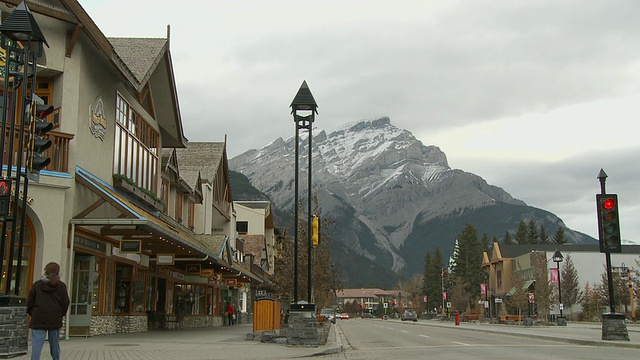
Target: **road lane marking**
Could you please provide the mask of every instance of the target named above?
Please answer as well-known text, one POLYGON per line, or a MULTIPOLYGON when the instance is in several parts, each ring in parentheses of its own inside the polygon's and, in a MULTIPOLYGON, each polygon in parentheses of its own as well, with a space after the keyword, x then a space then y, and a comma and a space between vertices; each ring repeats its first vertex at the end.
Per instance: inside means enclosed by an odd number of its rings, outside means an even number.
POLYGON ((424 335, 419 335, 419 336, 427 338, 431 337, 430 336, 424 335))
POLYGON ((409 332, 405 330, 401 330, 401 332, 406 333, 407 333, 409 332))
POLYGON ((470 344, 458 342, 453 341, 452 343, 464 346, 470 346, 470 344))

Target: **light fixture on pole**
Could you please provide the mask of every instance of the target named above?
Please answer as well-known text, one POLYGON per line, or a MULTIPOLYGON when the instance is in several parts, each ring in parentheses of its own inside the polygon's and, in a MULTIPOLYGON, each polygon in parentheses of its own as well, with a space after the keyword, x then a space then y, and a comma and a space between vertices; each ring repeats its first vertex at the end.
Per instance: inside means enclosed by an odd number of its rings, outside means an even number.
POLYGON ((311 303, 312 297, 312 281, 311 277, 312 269, 311 265, 312 233, 312 213, 311 208, 312 198, 311 194, 312 180, 312 128, 317 112, 317 104, 306 82, 304 80, 290 106, 291 107, 296 129, 295 132, 295 173, 294 178, 295 182, 294 197, 295 204, 294 219, 294 304, 298 303, 298 245, 299 241, 298 237, 299 195, 299 133, 300 129, 304 129, 308 130, 308 194, 307 225, 308 245, 307 249, 308 255, 308 303, 311 303))
POLYGON ((560 314, 558 318, 557 322, 559 326, 566 326, 566 320, 563 314, 563 308, 561 290, 561 277, 559 268, 559 264, 563 261, 563 256, 559 250, 555 250, 554 255, 553 253, 552 260, 556 262, 557 268, 558 284, 559 304, 559 310, 560 314))

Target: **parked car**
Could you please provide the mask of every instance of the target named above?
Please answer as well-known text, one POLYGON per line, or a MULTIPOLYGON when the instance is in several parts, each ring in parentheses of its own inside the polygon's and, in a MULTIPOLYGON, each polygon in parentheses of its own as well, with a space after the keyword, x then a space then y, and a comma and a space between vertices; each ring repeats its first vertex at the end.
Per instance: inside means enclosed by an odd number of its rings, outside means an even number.
POLYGON ((401 321, 406 321, 410 320, 412 321, 417 322, 418 319, 416 311, 413 309, 405 309, 401 316, 401 321))
POLYGON ((321 315, 326 319, 324 320, 329 320, 330 322, 335 324, 336 322, 336 312, 334 309, 330 308, 324 308, 323 310, 322 308, 320 315, 321 315))
POLYGON ((342 313, 341 315, 340 313, 340 318, 341 320, 345 320, 349 319, 349 314, 347 313, 342 313))

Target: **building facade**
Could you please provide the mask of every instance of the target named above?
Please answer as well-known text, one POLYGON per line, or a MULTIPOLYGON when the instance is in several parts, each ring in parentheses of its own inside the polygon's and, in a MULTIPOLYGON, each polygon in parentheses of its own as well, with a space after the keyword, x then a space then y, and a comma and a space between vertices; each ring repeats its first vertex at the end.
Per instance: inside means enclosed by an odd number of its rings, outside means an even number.
MULTIPOLYGON (((202 146, 189 143, 184 136, 170 50, 170 30, 162 39, 106 38, 76 0, 33 2, 29 6, 49 45, 38 61, 36 94, 57 109, 47 120, 54 124, 47 136, 54 144, 45 154, 53 161, 39 175, 39 181, 29 183, 23 244, 8 237, 5 249, 13 247, 21 256, 20 268, 7 260, 8 251, 3 252, 1 291, 4 295, 18 290, 18 296, 25 297, 34 281, 40 278, 44 266, 52 260, 61 264, 63 281, 68 285, 71 303, 64 330, 67 337, 143 331, 179 320, 183 327, 222 326, 225 303, 229 302, 248 311, 253 287, 262 281, 235 256, 238 248, 226 155, 226 143, 202 146)), ((13 1, 0 2, 3 19, 14 10, 13 1)))

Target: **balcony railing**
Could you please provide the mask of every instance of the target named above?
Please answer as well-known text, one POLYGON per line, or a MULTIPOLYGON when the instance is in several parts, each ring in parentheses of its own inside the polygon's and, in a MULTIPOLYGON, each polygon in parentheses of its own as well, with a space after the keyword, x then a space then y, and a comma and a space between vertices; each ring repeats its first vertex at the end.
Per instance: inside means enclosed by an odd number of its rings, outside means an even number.
MULTIPOLYGON (((74 138, 74 134, 69 134, 56 131, 50 131, 43 137, 52 141, 52 146, 43 153, 43 156, 49 157, 52 161, 44 170, 69 173, 69 143, 74 138)), ((5 142, 3 152, 3 165, 7 165, 8 163, 10 136, 9 138, 10 130, 8 127, 5 133, 5 142)), ((13 160, 12 164, 15 166, 18 156, 19 130, 15 128, 13 142, 13 154, 11 154, 13 160)), ((28 133, 25 132, 23 142, 23 151, 21 155, 23 160, 22 164, 25 164, 24 158, 26 154, 26 149, 28 142, 28 133)))

